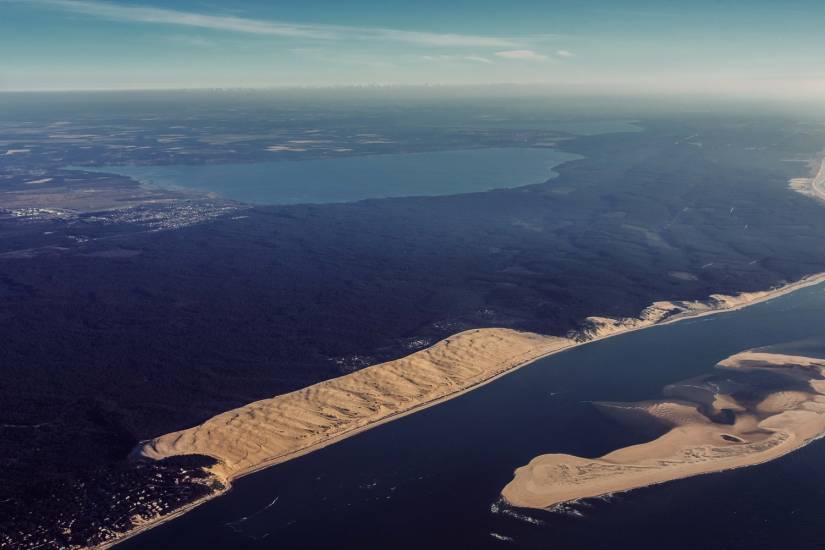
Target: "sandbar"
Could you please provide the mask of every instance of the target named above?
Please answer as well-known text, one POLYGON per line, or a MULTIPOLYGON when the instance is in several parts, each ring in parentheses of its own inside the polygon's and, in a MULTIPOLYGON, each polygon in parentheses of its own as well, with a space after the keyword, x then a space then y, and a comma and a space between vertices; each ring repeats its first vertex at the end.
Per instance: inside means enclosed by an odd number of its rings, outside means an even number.
POLYGON ((546 454, 533 459, 525 466, 517 469, 514 478, 501 492, 505 500, 516 507, 547 508, 566 502, 630 490, 683 478, 760 464, 780 457, 825 434, 825 359, 780 354, 761 350, 753 350, 734 355, 717 364, 717 373, 667 387, 667 395, 683 397, 699 396, 695 402, 672 399, 660 401, 623 404, 603 404, 601 410, 628 418, 628 410, 671 428, 665 434, 649 442, 618 449, 594 460, 565 454, 546 454), (777 374, 788 383, 786 388, 760 388, 749 375, 757 370, 777 374), (702 389, 719 398, 709 399, 701 397, 702 389))

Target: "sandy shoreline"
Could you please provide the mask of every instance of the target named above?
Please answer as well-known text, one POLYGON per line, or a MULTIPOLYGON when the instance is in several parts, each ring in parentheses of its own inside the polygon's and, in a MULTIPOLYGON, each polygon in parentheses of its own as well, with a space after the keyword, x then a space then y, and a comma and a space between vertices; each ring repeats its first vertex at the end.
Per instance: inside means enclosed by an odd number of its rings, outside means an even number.
POLYGON ((624 404, 604 404, 602 410, 625 420, 643 418, 669 426, 670 430, 652 441, 619 449, 593 460, 564 454, 550 454, 536 457, 527 465, 516 470, 515 477, 501 492, 505 500, 516 507, 548 508, 562 503, 645 487, 684 478, 762 464, 788 454, 825 435, 825 359, 795 356, 759 351, 749 351, 732 356, 716 365, 724 373, 707 375, 668 386, 669 400, 624 404), (788 383, 788 389, 767 389, 751 384, 741 375, 758 370, 781 375, 788 383))
MULTIPOLYGON (((809 197, 825 201, 825 157, 819 163, 817 171, 809 177, 794 178, 789 181, 789 187, 793 190, 809 197)), ((810 163, 815 166, 814 162, 810 163)))
POLYGON ((204 454, 220 461, 211 471, 225 484, 225 489, 142 525, 98 547, 106 548, 174 518, 229 490, 232 480, 317 450, 366 430, 453 398, 493 381, 541 358, 602 339, 646 328, 739 309, 825 281, 824 272, 767 291, 744 293, 735 296, 713 295, 704 301, 660 301, 644 309, 637 318, 612 319, 600 317, 589 317, 577 339, 525 333, 507 329, 478 329, 456 334, 410 356, 370 367, 290 393, 263 400, 220 414, 193 428, 164 435, 141 444, 140 454, 155 459, 188 454, 204 454))

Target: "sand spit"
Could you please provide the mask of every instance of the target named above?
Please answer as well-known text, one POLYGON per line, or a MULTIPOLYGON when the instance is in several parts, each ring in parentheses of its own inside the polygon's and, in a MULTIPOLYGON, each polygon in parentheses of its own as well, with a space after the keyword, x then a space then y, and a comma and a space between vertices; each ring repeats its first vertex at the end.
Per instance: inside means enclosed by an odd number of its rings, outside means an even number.
MULTIPOLYGON (((825 434, 825 392, 822 383, 825 378, 825 359, 785 355, 755 351, 735 355, 719 363, 716 373, 681 383, 690 391, 700 386, 724 395, 724 399, 692 404, 670 400, 665 401, 622 404, 618 414, 641 414, 672 429, 654 441, 619 449, 595 460, 562 454, 541 455, 516 471, 514 479, 502 491, 503 498, 515 506, 545 508, 568 501, 614 493, 688 477, 764 463, 789 453, 825 434), (757 370, 781 374, 791 389, 762 388, 747 376, 757 370), (728 413, 733 422, 712 421, 728 413)), ((616 404, 603 404, 605 408, 616 413, 616 404)), ((675 391, 679 384, 670 387, 669 393, 687 393, 675 391)))

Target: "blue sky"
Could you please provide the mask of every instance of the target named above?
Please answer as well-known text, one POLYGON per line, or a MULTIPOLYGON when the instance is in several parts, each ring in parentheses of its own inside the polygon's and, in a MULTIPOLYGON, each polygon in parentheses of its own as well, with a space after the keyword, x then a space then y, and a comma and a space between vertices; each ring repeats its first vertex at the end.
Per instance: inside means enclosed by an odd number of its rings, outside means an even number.
POLYGON ((825 1, 697 0, 690 2, 598 0, 310 0, 292 1, 236 0, 232 2, 205 0, 0 0, 0 90, 295 86, 300 85, 541 83, 572 90, 599 91, 670 91, 806 95, 825 93, 821 54, 825 49, 825 1))

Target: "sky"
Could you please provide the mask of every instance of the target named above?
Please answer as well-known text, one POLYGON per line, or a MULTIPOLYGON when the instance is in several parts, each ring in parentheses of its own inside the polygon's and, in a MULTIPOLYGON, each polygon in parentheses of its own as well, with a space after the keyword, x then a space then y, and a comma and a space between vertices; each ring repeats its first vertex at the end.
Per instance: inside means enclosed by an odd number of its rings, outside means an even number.
POLYGON ((689 1, 597 0, 233 0, 0 0, 0 90, 217 88, 380 85, 472 85, 498 83, 539 84, 571 91, 645 93, 649 92, 747 94, 804 97, 825 93, 825 70, 820 57, 825 48, 825 3, 820 0, 695 0, 689 1))

